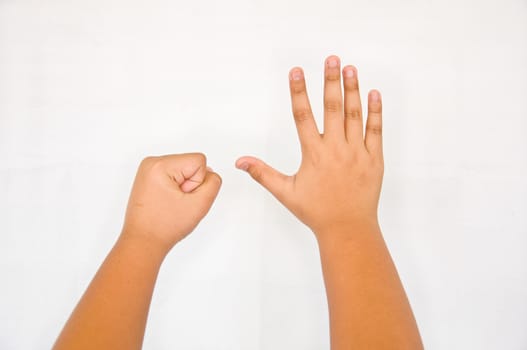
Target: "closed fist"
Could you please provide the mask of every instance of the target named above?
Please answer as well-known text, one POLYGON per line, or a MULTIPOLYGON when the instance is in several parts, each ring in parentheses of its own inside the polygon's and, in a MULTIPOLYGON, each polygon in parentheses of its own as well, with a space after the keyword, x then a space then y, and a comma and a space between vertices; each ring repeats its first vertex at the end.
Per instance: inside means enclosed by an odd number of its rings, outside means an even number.
POLYGON ((159 244, 168 251, 175 244, 182 239, 192 231, 209 210, 221 186, 221 180, 220 176, 207 167, 205 154, 197 153, 146 157, 140 165, 135 179, 129 200, 122 236, 128 236, 146 238, 159 244))

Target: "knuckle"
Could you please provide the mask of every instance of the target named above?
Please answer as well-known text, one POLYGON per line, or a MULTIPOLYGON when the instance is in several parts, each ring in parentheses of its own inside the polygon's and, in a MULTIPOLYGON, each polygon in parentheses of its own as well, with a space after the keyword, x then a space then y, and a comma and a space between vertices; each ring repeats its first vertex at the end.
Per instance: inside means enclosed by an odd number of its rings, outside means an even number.
POLYGON ((349 119, 356 120, 358 120, 362 119, 362 116, 360 111, 358 110, 349 110, 345 112, 345 117, 349 119))
POLYGON ((148 156, 144 158, 143 159, 140 164, 141 169, 142 168, 147 167, 152 165, 156 162, 158 161, 159 157, 153 156, 148 156))
POLYGON ((162 167, 162 157, 156 156, 148 156, 143 159, 139 167, 139 171, 146 174, 146 173, 157 172, 160 167, 162 167))
POLYGON ((221 187, 222 181, 222 179, 220 175, 216 173, 212 173, 210 178, 212 182, 215 182, 218 188, 221 187))
POLYGON ((205 154, 200 152, 195 152, 197 153, 193 153, 193 156, 197 158, 196 159, 203 163, 206 163, 206 156, 205 154))
POLYGON ((344 87, 346 90, 351 92, 352 91, 358 90, 358 83, 357 79, 353 78, 349 79, 345 79, 344 83, 344 87))
POLYGON ((144 158, 143 159, 141 163, 149 163, 153 161, 154 158, 155 160, 155 157, 153 156, 148 156, 144 158))
POLYGON ((367 125, 366 130, 369 133, 375 135, 382 135, 382 126, 380 125, 367 125))
POLYGON ((370 103, 368 108, 368 112, 374 114, 378 114, 382 113, 382 104, 379 102, 373 102, 375 103, 370 103))
POLYGON ((338 72, 334 72, 336 73, 328 73, 326 76, 326 80, 329 81, 339 81, 340 79, 340 73, 338 72))
POLYGON ((292 93, 296 95, 305 93, 306 89, 305 88, 305 84, 302 82, 296 82, 291 85, 291 89, 292 93))
POLYGON ((328 100, 324 102, 324 107, 327 112, 341 112, 342 110, 342 104, 340 101, 332 100, 328 100))
POLYGON ((214 177, 218 183, 220 185, 221 185, 223 181, 220 175, 216 173, 214 173, 214 177))
POLYGON ((293 115, 294 115, 296 121, 301 122, 308 120, 311 118, 312 118, 311 112, 309 109, 305 108, 298 108, 293 111, 293 115))

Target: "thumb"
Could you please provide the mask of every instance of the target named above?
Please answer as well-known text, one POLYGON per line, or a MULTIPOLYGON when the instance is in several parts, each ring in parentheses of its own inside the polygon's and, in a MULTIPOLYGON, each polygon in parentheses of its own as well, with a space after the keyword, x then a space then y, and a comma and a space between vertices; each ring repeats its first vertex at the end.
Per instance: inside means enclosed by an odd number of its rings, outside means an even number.
POLYGON ((254 180, 259 183, 276 197, 279 201, 284 202, 288 181, 290 177, 276 170, 261 160, 253 157, 246 157, 248 156, 239 158, 236 162, 236 167, 249 173, 254 180))

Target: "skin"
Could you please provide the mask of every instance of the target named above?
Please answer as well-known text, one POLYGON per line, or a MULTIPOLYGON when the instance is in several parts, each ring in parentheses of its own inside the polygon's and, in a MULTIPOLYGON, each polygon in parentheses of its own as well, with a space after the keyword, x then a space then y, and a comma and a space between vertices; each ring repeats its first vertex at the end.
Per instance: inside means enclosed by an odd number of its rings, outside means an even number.
MULTIPOLYGON (((245 170, 268 190, 315 233, 319 246, 329 305, 332 349, 422 349, 421 339, 407 298, 381 234, 377 218, 377 209, 383 174, 382 137, 382 107, 380 93, 374 90, 369 93, 366 132, 363 137, 363 122, 356 67, 348 66, 343 69, 344 100, 341 87, 340 60, 335 55, 326 59, 324 98, 324 134, 319 133, 311 111, 302 70, 296 67, 289 72, 293 111, 302 149, 302 164, 294 176, 283 175, 255 157, 241 157, 236 164, 238 168, 245 170)), ((130 196, 122 232, 58 337, 53 349, 141 349, 152 293, 161 264, 173 246, 192 231, 209 210, 221 186, 221 178, 208 167, 203 153, 147 157, 139 167, 130 196)))
POLYGON ((377 215, 377 211, 383 175, 382 126, 382 103, 380 94, 376 89, 368 93, 368 112, 364 134, 362 109, 356 68, 352 66, 343 67, 341 76, 340 59, 336 56, 329 56, 325 63, 324 106, 324 133, 320 134, 314 119, 307 93, 303 70, 298 67, 291 69, 289 76, 292 108, 302 151, 302 160, 298 172, 291 176, 284 175, 257 158, 245 156, 237 160, 236 167, 246 171, 259 183, 271 192, 277 199, 314 232, 318 242, 328 301, 330 318, 331 350, 365 349, 423 349, 417 326, 403 287, 382 236, 377 215))
POLYGON ((116 243, 100 268, 76 307, 54 345, 53 349, 105 349, 120 350, 141 349, 153 289, 162 261, 174 245, 190 233, 209 210, 221 186, 221 178, 207 167, 204 154, 194 153, 145 158, 139 167, 130 196, 123 229, 116 243))

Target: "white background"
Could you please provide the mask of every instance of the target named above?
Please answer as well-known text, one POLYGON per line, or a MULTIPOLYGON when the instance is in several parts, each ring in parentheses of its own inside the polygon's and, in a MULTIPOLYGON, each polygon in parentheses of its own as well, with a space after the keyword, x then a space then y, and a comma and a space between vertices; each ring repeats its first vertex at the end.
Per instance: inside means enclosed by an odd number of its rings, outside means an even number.
POLYGON ((386 171, 379 215, 386 240, 395 260, 428 349, 527 349, 527 1, 391 1, 385 0, 331 1, 180 1, 142 0, 30 1, 0 0, 0 349, 48 349, 120 231, 129 191, 138 163, 146 155, 200 151, 208 155, 209 164, 223 176, 223 186, 215 205, 193 234, 176 246, 164 263, 156 287, 145 338, 144 349, 328 349, 328 317, 318 253, 313 234, 245 174, 232 166, 239 155, 257 155, 286 173, 294 173, 299 164, 300 152, 290 111, 287 73, 295 64, 304 67, 314 110, 320 123, 323 59, 331 53, 358 67, 363 97, 369 89, 378 88, 384 97, 386 171))

